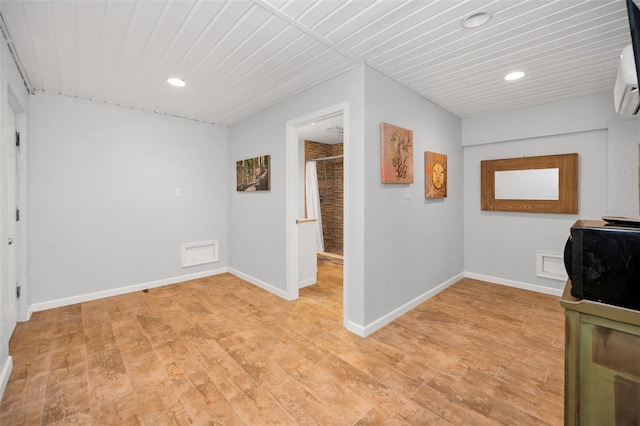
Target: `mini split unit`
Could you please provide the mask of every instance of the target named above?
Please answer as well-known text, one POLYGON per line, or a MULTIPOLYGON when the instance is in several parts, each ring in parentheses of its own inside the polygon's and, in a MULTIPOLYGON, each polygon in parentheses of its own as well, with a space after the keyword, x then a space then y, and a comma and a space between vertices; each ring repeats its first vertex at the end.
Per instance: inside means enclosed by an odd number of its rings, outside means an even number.
POLYGON ((616 112, 621 115, 628 116, 637 114, 640 107, 640 98, 638 90, 638 81, 634 54, 632 45, 630 44, 624 48, 620 56, 620 61, 616 81, 614 88, 614 104, 616 112))

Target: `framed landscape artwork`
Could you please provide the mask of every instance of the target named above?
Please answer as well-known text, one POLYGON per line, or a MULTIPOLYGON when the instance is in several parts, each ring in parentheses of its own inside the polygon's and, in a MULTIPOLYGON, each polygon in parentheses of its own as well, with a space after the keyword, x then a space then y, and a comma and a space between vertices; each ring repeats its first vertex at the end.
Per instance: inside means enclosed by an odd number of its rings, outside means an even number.
POLYGON ((270 191, 270 155, 263 156, 242 160, 236 162, 237 176, 237 191, 245 192, 262 191, 270 191))
POLYGON ((381 183, 413 183, 413 131, 386 123, 381 123, 381 183))
POLYGON ((443 198, 447 197, 447 155, 426 151, 425 154, 425 198, 443 198))

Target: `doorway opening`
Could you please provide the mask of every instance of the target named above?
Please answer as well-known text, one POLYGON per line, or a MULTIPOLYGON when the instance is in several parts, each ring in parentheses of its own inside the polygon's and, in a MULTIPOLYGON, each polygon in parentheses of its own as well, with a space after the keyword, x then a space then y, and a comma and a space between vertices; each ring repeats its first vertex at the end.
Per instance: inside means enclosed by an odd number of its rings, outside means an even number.
MULTIPOLYGON (((305 174, 305 200, 309 198, 310 188, 317 189, 317 194, 311 190, 312 195, 320 200, 317 206, 319 211, 313 212, 313 217, 320 217, 318 234, 322 242, 318 248, 318 260, 343 265, 344 216, 344 116, 341 114, 319 120, 298 129, 298 137, 302 144, 305 168, 315 165, 315 169, 317 185, 309 185, 305 174)), ((306 208, 305 217, 311 217, 309 209, 309 203, 305 203, 306 208)))
POLYGON ((323 232, 328 238, 321 239, 329 250, 329 255, 343 264, 342 272, 343 302, 343 324, 347 325, 349 284, 347 280, 348 256, 349 237, 347 220, 349 205, 348 196, 344 196, 349 176, 348 162, 349 156, 349 125, 347 104, 343 103, 287 122, 286 169, 286 176, 288 188, 286 196, 287 214, 287 299, 294 300, 299 297, 298 262, 298 230, 296 226, 296 219, 306 217, 305 192, 305 171, 306 159, 315 160, 318 180, 318 188, 323 199, 322 205, 327 201, 334 203, 331 208, 323 206, 325 211, 323 232), (330 144, 325 138, 311 134, 314 128, 322 133, 331 133, 333 137, 330 144), (305 150, 305 139, 320 145, 313 146, 320 151, 305 150))

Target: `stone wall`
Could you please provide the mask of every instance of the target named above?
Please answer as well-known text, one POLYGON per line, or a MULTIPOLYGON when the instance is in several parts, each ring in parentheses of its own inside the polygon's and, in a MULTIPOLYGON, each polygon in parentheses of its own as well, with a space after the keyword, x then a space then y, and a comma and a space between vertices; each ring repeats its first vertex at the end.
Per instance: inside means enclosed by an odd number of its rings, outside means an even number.
MULTIPOLYGON (((318 182, 319 190, 322 197, 321 210, 325 248, 326 252, 343 255, 343 196, 344 192, 343 181, 343 158, 317 162, 318 182)), ((334 156, 343 154, 343 144, 327 144, 310 141, 305 141, 305 160, 334 156)))

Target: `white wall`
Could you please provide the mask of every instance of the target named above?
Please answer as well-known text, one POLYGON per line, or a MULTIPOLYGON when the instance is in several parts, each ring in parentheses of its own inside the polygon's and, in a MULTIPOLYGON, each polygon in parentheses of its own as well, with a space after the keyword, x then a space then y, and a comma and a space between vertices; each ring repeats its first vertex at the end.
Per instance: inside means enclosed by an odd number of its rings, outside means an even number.
POLYGON ((613 216, 640 217, 639 204, 639 158, 640 128, 638 116, 609 124, 608 165, 608 193, 607 214, 613 216))
POLYGON ((462 273, 463 269, 463 173, 460 119, 440 108, 372 69, 367 68, 365 75, 365 165, 365 321, 369 326, 377 322, 385 322, 391 312, 427 295, 437 287, 462 273), (380 176, 380 122, 385 122, 413 130, 414 146, 414 184, 382 184, 380 176), (448 197, 443 199, 425 199, 424 151, 431 151, 447 155, 448 197), (406 189, 410 190, 411 199, 406 198, 406 189))
MULTIPOLYGON (((7 229, 9 222, 9 216, 16 213, 8 210, 7 195, 9 170, 8 164, 7 139, 12 139, 9 130, 8 122, 10 109, 10 104, 14 111, 19 114, 17 128, 22 134, 23 140, 28 144, 28 135, 25 131, 26 119, 24 112, 28 110, 29 97, 18 71, 7 47, 3 40, 0 46, 0 137, 0 174, 1 178, 0 191, 0 329, 0 398, 3 392, 10 375, 12 366, 12 361, 8 351, 8 346, 14 323, 8 319, 8 308, 15 297, 15 284, 8 282, 8 238, 7 229)), ((23 286, 27 276, 23 267, 19 278, 23 286)), ((26 251, 22 255, 20 262, 26 265, 26 251)), ((23 244, 17 249, 22 252, 27 247, 23 244)), ((24 238, 24 222, 20 222, 20 227, 23 231, 24 238)), ((24 168, 21 172, 23 178, 26 174, 24 168)), ((21 166, 25 165, 23 157, 21 166)))
MULTIPOLYGON (((364 87, 363 68, 361 67, 319 85, 296 96, 258 113, 231 126, 229 130, 229 164, 234 166, 236 161, 263 155, 271 155, 271 191, 248 193, 238 192, 232 189, 229 201, 229 266, 245 278, 283 296, 286 290, 286 193, 295 186, 295 194, 302 180, 295 185, 285 179, 286 129, 287 122, 344 102, 348 103, 348 111, 345 117, 345 140, 350 145, 345 147, 345 174, 350 175, 350 180, 345 179, 345 202, 350 216, 346 218, 345 242, 352 241, 351 246, 345 245, 345 264, 346 283, 352 291, 348 301, 349 320, 362 325, 364 317, 362 289, 364 265, 363 260, 363 172, 364 168, 363 141, 363 113, 364 87)), ((235 183, 235 167, 230 168, 228 179, 235 183)))
POLYGON ((572 225, 578 219, 598 219, 607 213, 607 170, 608 136, 607 128, 609 121, 619 119, 614 113, 610 95, 571 100, 572 108, 565 108, 567 101, 542 107, 529 108, 508 112, 510 120, 498 120, 495 115, 463 119, 463 134, 464 156, 464 239, 465 243, 464 260, 465 271, 471 276, 518 286, 546 291, 558 294, 564 286, 564 282, 536 276, 536 249, 562 253, 572 225), (480 162, 484 160, 542 155, 574 153, 579 153, 579 211, 578 215, 481 211, 480 206, 480 162), (529 139, 520 128, 517 140, 504 140, 505 136, 516 132, 511 128, 524 121, 528 122, 529 139), (564 119, 571 124, 572 132, 565 132, 553 123, 562 123, 564 119), (596 127, 592 118, 601 114, 596 127), (554 111, 553 119, 549 118, 548 111, 554 111), (467 120, 473 121, 473 126, 468 125, 467 120), (479 139, 485 144, 475 144, 479 139), (468 132, 472 126, 476 132, 468 132))
POLYGON ((197 122, 56 95, 39 93, 31 99, 30 109, 31 125, 30 240, 31 303, 44 309, 93 294, 103 295, 114 289, 196 274, 227 267, 228 262, 227 209, 229 168, 226 127, 197 122), (181 244, 214 239, 220 242, 219 262, 185 268, 181 268, 181 244), (182 198, 176 198, 176 188, 182 189, 182 198))
MULTIPOLYGON (((391 320, 408 305, 428 295, 439 285, 449 281, 463 272, 462 189, 462 152, 459 119, 371 69, 362 67, 322 84, 291 99, 252 116, 230 127, 230 163, 246 158, 269 154, 272 162, 271 191, 260 193, 240 193, 233 191, 230 198, 230 268, 251 281, 283 296, 286 289, 285 197, 292 184, 285 181, 286 122, 343 102, 349 104, 345 119, 345 204, 348 214, 345 223, 345 267, 347 294, 346 326, 359 334, 367 334, 391 320), (381 185, 380 180, 380 136, 379 125, 383 121, 414 129, 415 184, 411 185, 413 195, 409 201, 405 199, 405 185, 381 185), (425 149, 448 154, 450 196, 444 200, 424 200, 424 153, 425 149)), ((231 169, 229 179, 234 179, 235 171, 231 169)))
POLYGON ((613 95, 609 93, 595 94, 527 108, 480 116, 465 118, 462 122, 462 136, 463 146, 479 145, 505 141, 510 141, 596 130, 606 129, 610 122, 619 120, 619 116, 615 112, 613 105, 613 95))

